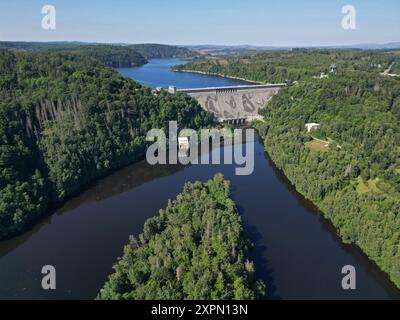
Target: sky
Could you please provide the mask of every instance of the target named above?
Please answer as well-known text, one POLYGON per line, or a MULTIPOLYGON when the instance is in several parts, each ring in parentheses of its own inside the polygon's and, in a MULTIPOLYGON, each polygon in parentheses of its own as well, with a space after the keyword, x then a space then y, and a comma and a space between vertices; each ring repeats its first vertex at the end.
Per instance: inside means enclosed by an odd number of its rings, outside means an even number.
POLYGON ((160 43, 182 45, 210 44, 227 45, 291 46, 347 45, 351 44, 400 42, 400 0, 394 0, 239 0, 71 0, 0 0, 0 41, 79 41, 113 43, 160 43), (41 13, 43 5, 53 5, 56 10, 56 30, 46 30, 42 29, 42 20, 45 15, 41 13), (356 29, 342 29, 343 12, 342 7, 346 5, 354 5, 356 16, 356 29))

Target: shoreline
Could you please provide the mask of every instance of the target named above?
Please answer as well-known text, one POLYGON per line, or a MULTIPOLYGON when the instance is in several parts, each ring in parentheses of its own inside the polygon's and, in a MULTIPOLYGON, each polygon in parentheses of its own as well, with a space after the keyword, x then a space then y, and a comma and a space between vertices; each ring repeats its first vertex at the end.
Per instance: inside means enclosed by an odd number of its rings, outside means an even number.
POLYGON ((190 73, 206 75, 213 76, 217 76, 228 79, 234 80, 238 80, 243 81, 254 84, 266 84, 263 82, 245 79, 243 78, 225 75, 224 74, 212 73, 201 71, 186 69, 180 70, 176 70, 172 68, 171 67, 171 71, 176 72, 190 73))
POLYGON ((315 202, 309 198, 299 190, 297 186, 287 175, 284 169, 278 166, 275 160, 275 156, 268 151, 268 146, 266 142, 266 135, 261 135, 257 126, 251 125, 258 133, 261 140, 260 142, 264 147, 264 151, 275 167, 277 171, 279 171, 290 184, 291 186, 300 197, 311 204, 312 206, 316 208, 321 217, 329 222, 335 230, 337 235, 338 239, 342 245, 346 245, 355 246, 363 253, 368 260, 376 266, 379 271, 386 276, 391 285, 393 285, 396 290, 400 290, 400 287, 397 282, 393 279, 392 275, 387 268, 384 268, 378 260, 373 258, 364 250, 364 246, 361 245, 357 242, 348 242, 344 241, 343 236, 337 223, 335 223, 329 214, 325 212, 325 208, 319 203, 315 202))

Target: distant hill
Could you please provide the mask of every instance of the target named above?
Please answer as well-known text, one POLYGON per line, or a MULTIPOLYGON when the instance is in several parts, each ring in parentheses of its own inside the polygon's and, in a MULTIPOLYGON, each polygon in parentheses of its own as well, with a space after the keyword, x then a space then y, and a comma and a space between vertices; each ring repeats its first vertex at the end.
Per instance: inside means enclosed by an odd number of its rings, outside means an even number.
POLYGON ((183 47, 174 46, 157 44, 135 44, 133 45, 128 45, 127 47, 131 48, 139 53, 148 59, 161 58, 173 58, 178 57, 182 58, 187 57, 193 57, 199 54, 187 48, 183 47))
POLYGON ((123 67, 133 67, 140 66, 147 63, 147 59, 139 53, 131 48, 125 46, 78 42, 0 42, 0 49, 11 49, 23 51, 44 52, 50 51, 55 52, 64 52, 82 54, 91 57, 107 66, 116 68, 123 67))
POLYGON ((369 43, 348 45, 316 46, 265 46, 243 45, 193 45, 186 47, 192 50, 201 53, 211 55, 217 55, 221 56, 226 55, 251 55, 266 51, 280 50, 281 51, 285 50, 300 49, 351 49, 374 50, 384 49, 389 50, 396 49, 400 49, 400 42, 392 42, 390 43, 369 43))
POLYGON ((11 49, 27 51, 58 50, 67 50, 72 51, 83 50, 87 53, 98 58, 110 66, 117 67, 125 67, 141 65, 148 61, 145 59, 164 58, 190 58, 199 56, 199 53, 184 47, 159 44, 125 44, 121 43, 117 44, 107 44, 83 42, 18 42, 0 41, 0 49, 11 49), (114 54, 120 55, 116 59, 122 62, 117 66, 113 63, 109 63, 110 59, 104 56, 110 54, 112 49, 114 54))
POLYGON ((5 49, 30 50, 41 50, 46 49, 67 48, 81 46, 94 45, 98 45, 95 43, 90 43, 75 41, 65 41, 43 42, 38 42, 18 41, 0 41, 0 49, 5 49))
POLYGON ((350 46, 350 47, 364 49, 400 49, 400 42, 392 42, 390 43, 379 44, 377 43, 359 44, 358 44, 354 46, 350 46))
POLYGON ((142 55, 136 51, 130 48, 126 47, 111 45, 80 45, 78 46, 72 46, 62 47, 54 49, 49 49, 49 51, 62 52, 78 53, 86 55, 110 67, 118 68, 127 67, 127 68, 140 66, 145 64, 149 61, 142 55))

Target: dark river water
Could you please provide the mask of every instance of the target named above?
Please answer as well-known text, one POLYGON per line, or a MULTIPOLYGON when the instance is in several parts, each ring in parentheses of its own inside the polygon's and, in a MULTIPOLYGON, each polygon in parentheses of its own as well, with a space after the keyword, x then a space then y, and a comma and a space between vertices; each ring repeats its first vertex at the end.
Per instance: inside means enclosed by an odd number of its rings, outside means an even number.
MULTIPOLYGON (((248 176, 236 176, 234 165, 194 165, 190 166, 170 165, 151 166, 143 161, 124 168, 96 182, 85 191, 70 200, 54 213, 43 219, 21 236, 0 243, 0 298, 37 299, 93 299, 111 272, 113 264, 121 254, 130 234, 140 233, 147 218, 157 214, 159 209, 166 206, 168 199, 173 198, 181 191, 185 182, 197 180, 206 181, 220 171, 231 181, 232 195, 243 218, 246 231, 256 247, 251 255, 255 262, 257 273, 267 284, 267 298, 276 299, 400 299, 400 293, 382 272, 355 246, 342 244, 329 221, 325 220, 315 207, 298 195, 293 188, 268 158, 260 141, 256 137, 255 146, 255 172, 248 176), (45 265, 54 265, 57 273, 57 290, 45 292, 41 287, 41 268, 45 265), (341 286, 341 270, 344 265, 353 265, 356 269, 357 289, 345 291, 341 286)), ((240 84, 244 82, 214 77, 169 72, 169 65, 181 62, 177 60, 153 60, 148 65, 134 69, 121 69, 122 73, 152 87, 174 85, 181 87, 192 87, 240 84)))

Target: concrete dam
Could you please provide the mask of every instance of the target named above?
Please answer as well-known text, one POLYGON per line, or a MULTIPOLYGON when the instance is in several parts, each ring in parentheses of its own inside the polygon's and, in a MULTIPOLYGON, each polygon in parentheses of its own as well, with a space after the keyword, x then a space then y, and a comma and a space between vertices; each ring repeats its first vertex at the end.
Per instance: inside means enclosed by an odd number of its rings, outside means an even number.
POLYGON ((193 97, 199 102, 203 109, 214 114, 217 121, 235 124, 240 124, 260 118, 258 114, 259 109, 263 107, 272 97, 274 95, 280 91, 287 84, 263 84, 259 85, 247 85, 224 87, 216 87, 189 89, 175 89, 174 87, 170 87, 170 91, 177 92, 183 92, 193 97))

